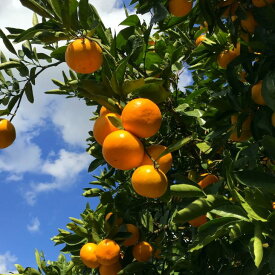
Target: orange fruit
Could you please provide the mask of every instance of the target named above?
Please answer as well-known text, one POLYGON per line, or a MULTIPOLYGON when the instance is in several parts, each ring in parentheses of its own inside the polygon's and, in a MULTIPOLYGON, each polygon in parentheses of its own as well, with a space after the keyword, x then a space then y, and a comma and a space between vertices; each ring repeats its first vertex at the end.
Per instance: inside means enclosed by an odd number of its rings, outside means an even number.
POLYGON ((160 170, 159 169, 155 169, 153 165, 145 165, 138 167, 134 172, 131 179, 132 186, 136 193, 142 196, 150 198, 158 198, 162 196, 166 191, 168 186, 168 183, 166 175, 160 170))
POLYGON ((168 3, 168 9, 171 14, 178 17, 181 17, 186 15, 191 11, 192 7, 192 1, 186 0, 169 0, 168 3))
POLYGON ((120 262, 117 262, 111 265, 100 265, 99 270, 100 275, 117 275, 118 273, 122 268, 120 262))
MULTIPOLYGON (((115 216, 115 225, 119 226, 123 223, 123 219, 122 218, 117 216, 116 214, 115 216)), ((109 212, 105 217, 105 221, 107 221, 112 217, 110 216, 115 215, 111 212, 109 212)))
POLYGON ((153 249, 153 247, 147 242, 143 241, 137 244, 133 247, 133 255, 135 259, 139 262, 144 262, 148 261, 152 257, 153 249))
POLYGON ((66 50, 65 55, 65 59, 68 66, 73 70, 78 73, 87 74, 92 73, 98 70, 101 66, 103 62, 103 57, 101 48, 97 43, 86 38, 78 38, 69 44, 66 50))
POLYGON ((246 18, 240 21, 240 23, 243 29, 248 32, 250 33, 254 33, 256 26, 258 25, 251 11, 247 11, 246 16, 246 18))
POLYGON ((238 114, 235 114, 231 116, 231 123, 232 125, 230 139, 233 141, 240 142, 248 140, 251 136, 251 127, 252 117, 249 115, 244 121, 241 128, 240 135, 239 137, 238 134, 237 126, 238 118, 238 114))
POLYGON ((252 0, 252 4, 256 7, 263 7, 267 5, 272 4, 275 2, 274 0, 252 0))
POLYGON ((128 131, 141 138, 147 138, 152 136, 157 133, 161 125, 162 118, 160 110, 158 106, 152 101, 148 99, 142 98, 138 98, 130 101, 124 108, 121 114, 123 127, 128 131))
POLYGON ((139 238, 139 230, 135 225, 131 224, 126 224, 126 227, 128 232, 132 233, 132 234, 129 238, 125 239, 125 241, 123 243, 124 246, 130 246, 134 245, 138 242, 139 238))
POLYGON ((194 227, 198 227, 206 223, 207 222, 207 218, 206 215, 201 215, 203 216, 200 216, 196 218, 189 221, 187 222, 194 227))
POLYGON ((219 54, 217 60, 219 66, 225 69, 231 61, 233 61, 236 57, 240 55, 240 43, 237 43, 237 47, 231 50, 226 50, 219 54))
MULTIPOLYGON (((237 8, 239 7, 239 3, 234 3, 234 1, 231 1, 233 2, 227 5, 222 5, 219 7, 227 7, 224 11, 221 16, 226 18, 230 16, 231 16, 231 19, 233 22, 232 17, 233 16, 235 16, 237 8)), ((228 2, 230 1, 226 1, 224 2, 228 2)))
POLYGON ((110 113, 113 113, 104 106, 102 106, 100 110, 100 116, 102 116, 110 113))
MULTIPOLYGON (((162 145, 152 145, 146 148, 147 154, 145 151, 144 155, 143 160, 140 165, 153 165, 153 163, 152 159, 156 160, 157 157, 166 149, 166 147, 162 145), (151 158, 147 155, 149 154, 151 157, 151 158)), ((157 160, 157 162, 159 165, 159 169, 163 171, 166 174, 170 169, 172 165, 172 154, 170 153, 168 153, 157 160)))
POLYGON ((109 239, 104 239, 97 245, 96 254, 98 262, 102 265, 111 265, 119 261, 120 255, 120 248, 118 244, 114 241, 109 239))
POLYGON ((84 265, 85 265, 90 268, 97 268, 99 265, 99 263, 97 259, 96 253, 97 245, 94 243, 86 243, 85 246, 84 244, 80 250, 80 257, 84 265))
POLYGON ((14 141, 16 137, 16 133, 15 128, 11 122, 9 120, 0 118, 0 149, 3 149, 11 145, 14 141))
POLYGON ((103 156, 107 163, 108 163, 113 167, 122 170, 127 170, 132 169, 140 165, 142 161, 144 154, 144 148, 142 144, 138 138, 129 132, 124 130, 119 130, 111 133, 106 137, 103 143, 102 150, 103 156))
POLYGON ((256 103, 260 105, 266 105, 266 103, 262 95, 262 80, 260 81, 254 85, 253 85, 251 90, 252 96, 252 100, 256 103))
POLYGON ((272 202, 272 209, 275 210, 275 202, 272 202))
POLYGON ((205 34, 204 36, 203 34, 199 36, 195 41, 196 46, 199 46, 205 38, 205 34))
POLYGON ((212 184, 218 181, 219 180, 218 177, 212 174, 207 174, 205 177, 198 182, 198 185, 203 189, 212 184))
POLYGON ((271 117, 271 121, 273 126, 275 127, 275 113, 274 111, 271 117))
POLYGON ((97 142, 101 145, 102 145, 106 137, 112 132, 119 130, 119 129, 114 126, 109 119, 109 117, 115 117, 119 119, 121 118, 120 115, 119 115, 115 113, 108 113, 108 114, 98 117, 94 123, 93 132, 94 137, 97 142))

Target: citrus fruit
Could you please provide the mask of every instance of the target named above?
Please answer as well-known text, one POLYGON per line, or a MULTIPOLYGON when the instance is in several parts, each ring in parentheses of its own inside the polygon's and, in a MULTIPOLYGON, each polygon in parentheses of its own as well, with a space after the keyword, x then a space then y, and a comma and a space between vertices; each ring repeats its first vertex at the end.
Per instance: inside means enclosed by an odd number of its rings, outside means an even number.
POLYGON ((123 243, 124 246, 130 246, 134 245, 138 242, 139 238, 139 230, 135 225, 131 224, 126 224, 126 227, 128 232, 132 233, 132 234, 129 238, 125 239, 125 241, 123 243))
POLYGON ((130 101, 124 108, 121 114, 123 127, 128 131, 141 138, 147 138, 152 136, 157 133, 161 125, 162 118, 160 110, 158 106, 152 101, 148 99, 142 98, 138 98, 130 101))
POLYGON ((192 1, 186 0, 169 0, 168 2, 168 6, 169 12, 173 15, 177 17, 181 17, 186 15, 191 11, 192 7, 192 1))
POLYGON ((105 221, 108 221, 111 217, 112 216, 114 215, 115 219, 115 224, 116 226, 120 226, 123 222, 123 219, 122 218, 117 216, 118 215, 111 213, 113 212, 109 212, 105 217, 105 221))
MULTIPOLYGON (((166 149, 166 147, 162 145, 152 145, 146 148, 146 150, 148 152, 144 152, 144 155, 142 163, 139 165, 153 165, 153 163, 152 159, 156 160, 157 157, 166 149), (147 155, 149 154, 151 157, 151 158, 147 155)), ((157 162, 159 165, 159 169, 163 171, 166 174, 170 169, 172 165, 172 154, 170 153, 168 153, 157 160, 157 162)))
POLYGON ((272 4, 275 2, 274 0, 252 0, 252 4, 256 7, 263 7, 267 5, 272 4))
POLYGON ((68 66, 73 70, 78 73, 87 74, 92 73, 98 70, 101 66, 103 61, 102 50, 100 46, 97 43, 86 38, 78 38, 69 44, 66 50, 65 55, 65 59, 68 66))
POLYGON ((100 265, 99 270, 100 275, 117 275, 117 274, 122 268, 120 262, 117 262, 111 265, 100 265))
POLYGON ((237 45, 234 49, 230 50, 226 50, 219 54, 217 60, 219 66, 223 68, 227 68, 228 64, 232 61, 238 56, 240 55, 240 43, 237 43, 237 45))
POLYGON ((198 185, 203 189, 212 184, 218 181, 219 180, 218 177, 212 174, 208 174, 204 177, 198 182, 198 185))
POLYGON ((97 245, 96 254, 98 262, 103 265, 111 265, 119 261, 120 255, 120 248, 118 244, 114 241, 109 239, 104 239, 97 245))
POLYGON ((112 132, 119 130, 119 129, 114 126, 109 119, 111 117, 115 117, 119 119, 120 119, 120 115, 113 113, 108 113, 108 114, 98 117, 95 121, 93 129, 93 134, 96 141, 101 145, 102 145, 106 137, 112 132))
POLYGON ((240 134, 238 137, 237 121, 238 123, 238 114, 235 114, 231 116, 231 125, 232 123, 230 139, 233 141, 238 142, 240 142, 248 140, 251 136, 252 135, 251 130, 251 125, 252 119, 251 115, 247 116, 247 117, 243 122, 240 130, 240 134))
POLYGON ((0 149, 3 149, 11 145, 14 141, 16 137, 16 133, 15 128, 11 122, 9 120, 0 118, 0 149))
POLYGON ((246 16, 246 18, 241 20, 240 23, 243 29, 249 33, 254 33, 256 26, 258 25, 251 11, 247 11, 246 16))
POLYGON ((252 96, 252 100, 256 103, 260 105, 266 105, 266 103, 262 95, 262 80, 257 83, 258 84, 253 85, 251 90, 252 96))
POLYGON ((84 265, 85 265, 90 268, 97 268, 99 265, 96 254, 97 245, 94 243, 86 243, 85 246, 84 244, 80 250, 80 257, 84 265))
POLYGON ((135 259, 139 262, 144 262, 148 261, 152 257, 153 249, 151 245, 147 242, 143 241, 137 244, 133 247, 133 255, 135 259))
POLYGON ((271 121, 273 126, 275 127, 275 113, 274 111, 271 117, 271 121))
POLYGON ((128 170, 139 166, 142 161, 144 154, 144 148, 142 144, 138 138, 129 132, 124 130, 119 130, 111 133, 106 137, 103 143, 102 150, 103 156, 107 163, 108 163, 113 167, 122 170, 128 170))
POLYGON ((100 110, 100 116, 102 116, 110 113, 113 113, 104 106, 102 106, 100 110))
POLYGON ((196 46, 199 46, 205 38, 205 34, 204 36, 203 34, 199 36, 195 41, 196 46))
POLYGON ((239 7, 239 3, 233 3, 229 5, 228 4, 221 16, 226 18, 230 16, 231 16, 231 19, 233 22, 232 17, 235 18, 232 16, 235 16, 237 8, 239 7))
POLYGON ((152 198, 159 198, 165 193, 167 189, 168 183, 166 176, 160 169, 155 169, 153 165, 142 165, 135 170, 132 176, 131 181, 133 188, 137 194, 138 194, 145 197, 152 198))
POLYGON ((201 215, 203 216, 200 216, 196 218, 189 221, 187 222, 194 227, 198 227, 202 225, 207 222, 207 220, 206 215, 201 215))

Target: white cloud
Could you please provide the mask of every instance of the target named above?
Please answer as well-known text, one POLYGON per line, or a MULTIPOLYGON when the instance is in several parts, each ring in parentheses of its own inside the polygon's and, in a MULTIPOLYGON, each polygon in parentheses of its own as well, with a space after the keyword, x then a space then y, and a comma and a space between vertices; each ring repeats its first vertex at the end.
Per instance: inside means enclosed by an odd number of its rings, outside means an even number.
POLYGON ((16 182, 17 181, 21 181, 23 179, 23 175, 12 174, 10 175, 5 179, 8 181, 12 181, 16 182))
POLYGON ((178 88, 182 91, 186 90, 183 88, 190 85, 194 82, 193 81, 192 74, 186 69, 184 69, 179 76, 178 88))
POLYGON ((73 185, 76 181, 80 172, 87 168, 92 158, 86 153, 81 153, 69 152, 63 149, 61 149, 56 159, 52 159, 52 158, 45 161, 41 168, 41 173, 52 177, 51 181, 47 182, 36 182, 32 183, 29 189, 23 192, 26 200, 28 204, 33 205, 36 203, 37 196, 41 193, 64 189, 69 187, 73 185))
POLYGON ((32 219, 30 223, 30 224, 27 225, 27 229, 28 231, 33 233, 34 232, 38 232, 40 229, 40 222, 38 218, 36 217, 32 219))
POLYGON ((14 269, 13 264, 17 261, 17 257, 9 252, 10 251, 8 251, 3 254, 0 254, 0 274, 4 274, 10 272, 18 273, 16 272, 18 271, 11 271, 11 269, 14 269))

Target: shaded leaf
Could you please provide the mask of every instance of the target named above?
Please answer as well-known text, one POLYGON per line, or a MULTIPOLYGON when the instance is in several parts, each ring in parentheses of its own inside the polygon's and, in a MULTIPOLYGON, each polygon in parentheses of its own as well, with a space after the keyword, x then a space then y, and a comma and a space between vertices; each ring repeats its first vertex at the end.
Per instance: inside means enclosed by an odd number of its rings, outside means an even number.
POLYGON ((171 185, 170 188, 171 194, 174 195, 182 197, 199 197, 204 195, 203 191, 199 188, 193 185, 185 184, 178 184, 174 185, 171 185))

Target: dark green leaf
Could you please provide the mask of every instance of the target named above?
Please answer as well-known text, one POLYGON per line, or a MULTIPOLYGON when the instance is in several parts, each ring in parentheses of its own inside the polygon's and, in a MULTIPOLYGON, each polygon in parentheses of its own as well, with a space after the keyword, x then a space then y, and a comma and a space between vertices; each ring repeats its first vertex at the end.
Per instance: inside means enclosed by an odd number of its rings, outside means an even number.
POLYGON ((275 110, 275 71, 271 72, 269 72, 266 76, 263 81, 262 88, 262 93, 266 103, 274 112, 275 110))
POLYGON ((33 0, 20 0, 21 4, 26 7, 30 9, 36 13, 43 17, 51 18, 52 16, 49 12, 49 11, 39 4, 38 3, 37 1, 33 0))
POLYGON ((122 130, 124 129, 122 123, 121 119, 117 118, 119 117, 111 116, 107 116, 108 120, 111 120, 109 121, 113 124, 112 125, 121 130, 122 130))
POLYGON ((13 46, 9 39, 6 36, 4 32, 0 29, 0 36, 3 40, 3 42, 7 49, 12 53, 16 55, 17 55, 16 51, 13 46))
POLYGON ((51 52, 51 57, 61 61, 65 61, 65 54, 67 47, 68 46, 62 46, 58 48, 51 52))
POLYGON ((204 193, 203 192, 201 189, 193 185, 185 184, 177 184, 175 185, 171 185, 170 190, 172 195, 174 195, 182 197, 199 197, 203 196, 204 193))
POLYGON ((30 103, 34 103, 34 99, 32 85, 30 82, 27 82, 26 86, 25 84, 25 88, 24 90, 27 98, 30 103))
POLYGON ((136 15, 132 15, 128 16, 125 20, 120 23, 120 25, 131 26, 140 26, 140 21, 138 16, 136 15))
POLYGON ((275 137, 269 136, 264 136, 262 140, 262 144, 266 152, 267 156, 274 160, 275 160, 275 137))

